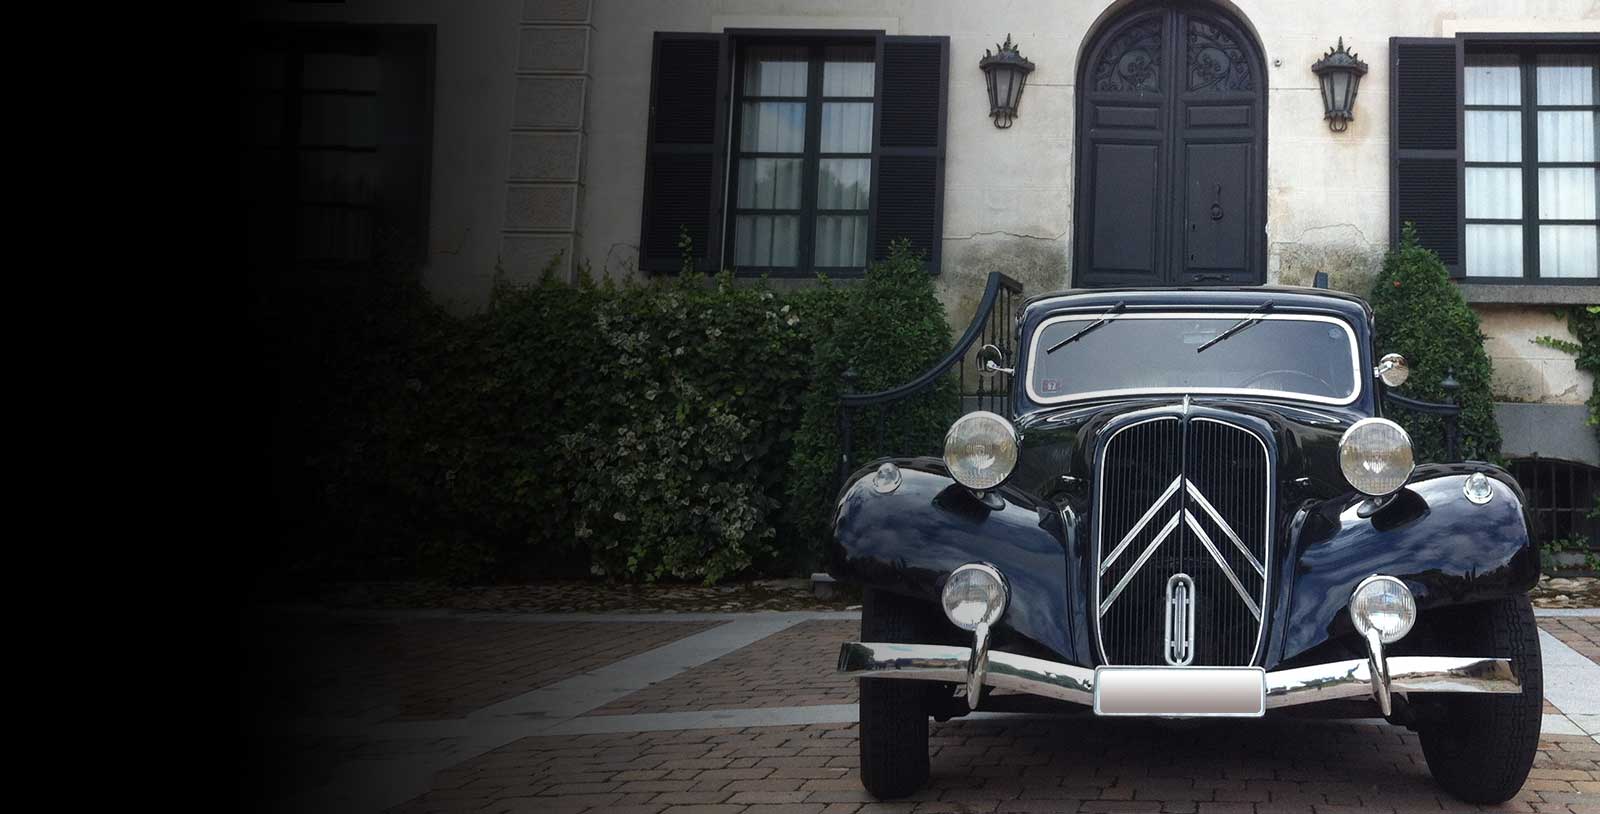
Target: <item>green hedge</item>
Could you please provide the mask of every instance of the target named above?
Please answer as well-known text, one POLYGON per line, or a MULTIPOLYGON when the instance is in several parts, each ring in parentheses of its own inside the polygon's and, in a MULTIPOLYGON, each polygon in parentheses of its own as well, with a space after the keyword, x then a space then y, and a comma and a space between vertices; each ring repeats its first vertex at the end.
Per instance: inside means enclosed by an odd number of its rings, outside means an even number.
MULTIPOLYGON (((833 498, 839 374, 856 369, 861 390, 889 386, 916 376, 950 349, 950 333, 930 278, 903 244, 859 281, 811 285, 787 291, 694 274, 639 283, 566 285, 547 278, 535 286, 499 286, 484 312, 457 318, 436 307, 414 281, 392 278, 290 304, 277 325, 286 406, 277 432, 293 493, 284 506, 287 559, 315 575, 374 577, 418 574, 457 582, 581 572, 628 580, 685 579, 711 581, 746 572, 805 573, 817 564, 833 498)), ((952 390, 944 386, 897 417, 889 442, 922 448, 940 437, 956 404, 952 390), (941 413, 928 405, 941 396, 950 408, 941 413)))
MULTIPOLYGON (((812 308, 831 316, 831 330, 819 335, 811 361, 811 379, 802 399, 802 412, 795 447, 788 464, 785 493, 789 508, 784 525, 796 543, 789 550, 818 562, 833 508, 836 469, 841 454, 838 435, 838 398, 848 371, 854 392, 873 393, 903 384, 935 365, 952 347, 953 339, 930 276, 900 248, 890 262, 873 269, 849 296, 812 303, 812 308)), ((853 416, 852 455, 856 466, 878 457, 927 453, 941 446, 943 437, 960 410, 955 379, 946 375, 923 393, 889 407, 865 409, 853 416)))
MULTIPOLYGON (((1478 319, 1449 278, 1447 270, 1435 253, 1418 245, 1412 225, 1405 224, 1401 245, 1390 250, 1369 299, 1375 313, 1378 354, 1396 352, 1405 357, 1411 369, 1409 380, 1398 390, 1404 396, 1438 402, 1447 397, 1441 382, 1451 372, 1460 385, 1454 396, 1462 408, 1459 429, 1461 434, 1460 453, 1464 459, 1498 460, 1501 441, 1499 429, 1494 417, 1490 365, 1478 319)), ((1405 427, 1414 442, 1417 462, 1447 461, 1440 418, 1396 407, 1389 416, 1405 427)))

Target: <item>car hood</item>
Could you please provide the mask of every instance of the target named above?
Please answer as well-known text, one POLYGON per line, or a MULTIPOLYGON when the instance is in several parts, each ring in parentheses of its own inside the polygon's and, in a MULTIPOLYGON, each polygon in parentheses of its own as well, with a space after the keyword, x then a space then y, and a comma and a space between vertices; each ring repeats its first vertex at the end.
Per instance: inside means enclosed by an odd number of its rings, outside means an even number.
MULTIPOLYGON (((1096 440, 1103 429, 1116 418, 1137 411, 1182 405, 1182 398, 1158 398, 1150 399, 1126 399, 1033 412, 1017 419, 1020 444, 1018 467, 1009 485, 1040 499, 1054 501, 1085 494, 1093 477, 1092 464, 1096 440)), ((1278 481, 1296 485, 1285 497, 1293 500, 1330 498, 1351 491, 1338 467, 1337 444, 1347 428, 1365 416, 1353 410, 1230 397, 1192 398, 1191 405, 1256 418, 1270 428, 1278 455, 1278 481)))

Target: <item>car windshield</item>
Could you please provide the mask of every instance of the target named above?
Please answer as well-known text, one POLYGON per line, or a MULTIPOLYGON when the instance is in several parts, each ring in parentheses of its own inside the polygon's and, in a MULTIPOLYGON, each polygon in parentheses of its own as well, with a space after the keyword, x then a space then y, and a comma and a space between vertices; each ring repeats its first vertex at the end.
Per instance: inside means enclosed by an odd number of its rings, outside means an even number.
POLYGON ((1354 334, 1347 322, 1328 316, 1243 310, 1223 313, 1113 313, 1094 311, 1048 318, 1034 334, 1026 383, 1031 401, 1053 403, 1106 396, 1157 393, 1230 394, 1282 396, 1329 404, 1351 404, 1359 394, 1358 358, 1354 334), (1084 332, 1101 319, 1105 323, 1084 332))

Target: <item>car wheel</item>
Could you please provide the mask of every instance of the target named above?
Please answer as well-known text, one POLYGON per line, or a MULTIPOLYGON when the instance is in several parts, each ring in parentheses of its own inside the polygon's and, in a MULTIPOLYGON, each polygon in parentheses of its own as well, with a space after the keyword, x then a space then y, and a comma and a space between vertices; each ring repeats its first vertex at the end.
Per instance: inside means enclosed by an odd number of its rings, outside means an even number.
MULTIPOLYGON (((915 680, 860 679, 859 720, 860 765, 863 786, 872 796, 882 799, 901 798, 918 791, 929 778, 929 694, 949 685, 915 680)), ((937 643, 938 621, 926 604, 893 594, 869 589, 865 592, 862 617, 862 641, 904 643, 937 643)))
POLYGON ((1434 697, 1436 714, 1418 728, 1425 759, 1435 780, 1448 792, 1466 802, 1492 805, 1509 799, 1520 790, 1532 766, 1538 747, 1542 717, 1542 670, 1538 630, 1530 602, 1525 595, 1460 609, 1443 622, 1437 634, 1457 653, 1509 657, 1522 684, 1522 693, 1511 695, 1440 694, 1434 697))

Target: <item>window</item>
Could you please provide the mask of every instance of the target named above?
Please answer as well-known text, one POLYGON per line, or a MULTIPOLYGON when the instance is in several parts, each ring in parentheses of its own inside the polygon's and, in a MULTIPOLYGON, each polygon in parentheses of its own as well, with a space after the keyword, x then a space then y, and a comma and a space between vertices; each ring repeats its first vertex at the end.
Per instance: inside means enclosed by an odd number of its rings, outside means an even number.
POLYGON ((1398 243, 1403 224, 1414 226, 1419 244, 1437 253, 1452 276, 1473 284, 1462 289, 1483 301, 1585 302, 1600 283, 1600 157, 1596 143, 1600 116, 1600 35, 1573 33, 1466 33, 1454 38, 1395 37, 1390 40, 1391 243, 1398 243), (1557 285, 1541 294, 1499 292, 1506 283, 1557 285))
POLYGON ((1467 52, 1463 74, 1464 178, 1464 269, 1466 278, 1594 279, 1600 276, 1600 223, 1596 198, 1600 159, 1596 151, 1596 127, 1600 109, 1600 74, 1595 55, 1519 49, 1511 51, 1467 52))
POLYGON ((862 271, 868 259, 876 66, 872 43, 816 45, 749 45, 739 50, 733 177, 732 253, 734 270, 782 275, 808 271, 836 274, 862 271))
POLYGON ((735 30, 720 34, 659 32, 655 38, 640 247, 641 270, 673 273, 683 267, 686 248, 691 265, 702 272, 730 268, 741 274, 804 277, 819 273, 843 277, 858 275, 896 240, 907 239, 936 272, 939 265, 949 38, 921 36, 885 36, 879 32, 735 30))
POLYGON ((250 29, 241 56, 241 187, 247 255, 254 260, 316 266, 359 266, 371 263, 380 245, 409 245, 420 252, 424 239, 430 125, 431 29, 417 26, 275 26, 250 29))

